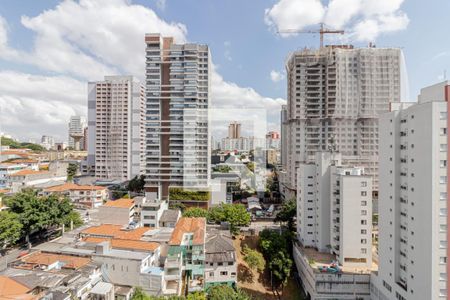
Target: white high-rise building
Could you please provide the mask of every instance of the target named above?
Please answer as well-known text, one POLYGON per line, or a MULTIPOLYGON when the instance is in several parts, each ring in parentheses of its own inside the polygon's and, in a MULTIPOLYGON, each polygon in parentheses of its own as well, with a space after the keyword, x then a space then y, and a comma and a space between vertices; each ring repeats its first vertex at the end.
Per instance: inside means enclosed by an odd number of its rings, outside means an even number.
POLYGON ((78 137, 79 135, 80 139, 79 140, 80 144, 78 145, 80 149, 84 149, 83 140, 81 137, 84 135, 84 130, 86 127, 86 121, 84 117, 80 116, 71 116, 70 119, 68 126, 68 147, 75 149, 76 145, 76 141, 74 138, 74 136, 78 137))
POLYGON ((436 299, 448 299, 448 282, 447 278, 449 269, 448 226, 449 189, 448 180, 449 173, 448 164, 449 157, 448 136, 450 89, 450 82, 446 81, 421 90, 417 105, 403 103, 392 109, 398 109, 380 117, 379 210, 379 269, 377 274, 372 277, 372 299, 405 299, 409 300, 436 299))
POLYGON ((168 197, 170 187, 178 187, 186 189, 205 189, 209 187, 210 169, 210 152, 211 144, 208 110, 210 101, 211 59, 208 46, 194 43, 182 44, 175 44, 172 37, 162 37, 158 34, 146 34, 145 38, 146 48, 146 162, 146 192, 155 193, 160 200, 168 197))
POLYGON ((87 164, 90 171, 94 173, 96 178, 107 180, 128 180, 143 173, 143 162, 145 122, 145 91, 141 83, 131 76, 105 76, 105 81, 89 82, 88 87, 88 153, 87 164))
POLYGON ((48 150, 54 148, 55 144, 54 137, 45 135, 44 134, 41 138, 41 143, 39 144, 48 150))
POLYGON ((401 78, 402 54, 400 49, 388 48, 353 48, 353 46, 328 46, 315 50, 307 49, 291 53, 286 64, 288 101, 286 111, 283 107, 283 122, 282 133, 283 137, 282 156, 283 168, 286 172, 280 190, 292 192, 284 198, 290 198, 295 191, 297 169, 302 162, 313 162, 317 151, 328 151, 332 149, 342 154, 343 165, 356 165, 364 167, 367 174, 374 176, 374 189, 377 190, 378 132, 378 117, 381 113, 388 112, 391 102, 399 102, 401 98, 401 78))
POLYGON ((316 152, 315 163, 301 164, 298 173, 297 216, 297 237, 302 246, 315 248, 319 251, 336 255, 336 259, 341 266, 348 266, 370 268, 372 264, 372 253, 371 248, 372 230, 371 226, 372 216, 372 184, 371 177, 364 174, 364 169, 357 167, 341 167, 341 154, 329 152, 316 152))

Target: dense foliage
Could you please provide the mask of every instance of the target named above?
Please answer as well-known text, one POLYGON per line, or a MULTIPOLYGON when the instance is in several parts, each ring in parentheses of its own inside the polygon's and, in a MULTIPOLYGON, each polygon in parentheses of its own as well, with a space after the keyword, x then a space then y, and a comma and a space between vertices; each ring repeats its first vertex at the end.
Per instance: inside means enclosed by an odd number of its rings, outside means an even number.
POLYGON ((212 287, 208 290, 208 295, 207 299, 210 300, 225 300, 223 299, 232 300, 249 300, 251 299, 249 295, 248 295, 243 291, 239 289, 235 290, 231 287, 227 285, 220 285, 212 287))
POLYGON ((1 141, 0 144, 3 146, 8 146, 13 149, 20 149, 18 148, 25 149, 29 149, 35 151, 45 151, 45 148, 37 144, 24 142, 18 142, 12 139, 4 137, 1 137, 1 141))
POLYGON ((294 199, 290 199, 292 200, 285 201, 282 206, 281 210, 277 213, 275 220, 275 222, 282 222, 287 223, 287 227, 291 232, 294 231, 294 219, 296 216, 296 200, 294 199))
POLYGON ((71 181, 76 174, 78 170, 78 164, 74 163, 69 163, 67 170, 67 180, 70 181, 71 181))
POLYGON ((244 246, 243 253, 244 251, 244 260, 252 270, 260 272, 264 272, 265 265, 266 263, 262 254, 256 250, 251 249, 247 246, 244 246))
POLYGON ((180 188, 171 188, 169 191, 169 199, 172 200, 186 200, 205 201, 209 201, 210 197, 210 193, 207 191, 194 191, 184 190, 180 188))
POLYGON ((213 172, 228 173, 233 169, 229 166, 227 165, 220 165, 222 166, 217 166, 213 168, 213 172))
POLYGON ((208 222, 216 223, 227 222, 230 224, 230 229, 233 234, 239 233, 240 227, 249 225, 251 220, 251 216, 247 211, 244 205, 240 204, 221 204, 220 206, 212 207, 208 210, 201 208, 190 208, 183 212, 183 216, 188 217, 203 217, 207 218, 208 222))
POLYGON ((131 300, 207 300, 206 294, 203 292, 196 292, 188 294, 189 295, 185 297, 181 296, 153 296, 146 294, 140 287, 136 287, 135 290, 131 300))
POLYGON ((127 190, 138 193, 143 192, 145 184, 145 176, 143 175, 139 175, 141 176, 136 176, 132 179, 129 182, 127 186, 127 190))
POLYGON ((259 246, 268 264, 269 269, 273 275, 275 285, 284 285, 289 277, 293 263, 290 255, 292 246, 291 241, 292 233, 289 231, 281 232, 265 229, 260 234, 259 246))
POLYGON ((22 225, 19 220, 17 214, 7 211, 0 211, 0 247, 4 249, 5 248, 16 243, 20 239, 22 231, 22 225))
POLYGON ((29 189, 15 194, 6 200, 6 204, 9 208, 9 212, 15 214, 16 220, 18 220, 22 227, 20 229, 20 236, 28 238, 31 234, 41 234, 52 228, 58 227, 64 224, 69 227, 72 220, 74 226, 78 226, 83 223, 78 213, 74 211, 73 206, 69 199, 65 198, 61 198, 55 195, 45 196, 38 196, 36 191, 29 189))

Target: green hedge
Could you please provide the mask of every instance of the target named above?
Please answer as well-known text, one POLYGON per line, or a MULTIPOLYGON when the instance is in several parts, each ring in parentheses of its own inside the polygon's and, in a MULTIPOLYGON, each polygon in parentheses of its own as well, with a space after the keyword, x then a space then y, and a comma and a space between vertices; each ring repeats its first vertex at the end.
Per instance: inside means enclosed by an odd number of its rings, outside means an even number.
POLYGON ((188 200, 205 201, 209 201, 210 197, 210 193, 207 191, 192 191, 184 190, 180 188, 171 188, 169 191, 169 200, 188 200))

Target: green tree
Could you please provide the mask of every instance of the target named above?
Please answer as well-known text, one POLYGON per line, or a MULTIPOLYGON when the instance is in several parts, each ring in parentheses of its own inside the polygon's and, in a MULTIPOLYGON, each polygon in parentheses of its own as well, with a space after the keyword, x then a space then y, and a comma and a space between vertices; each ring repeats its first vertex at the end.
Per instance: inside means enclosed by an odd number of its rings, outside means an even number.
POLYGON ((250 162, 247 164, 247 167, 253 174, 255 170, 255 164, 254 162, 250 162))
POLYGON ((70 228, 71 223, 72 221, 73 227, 74 228, 76 228, 84 224, 83 220, 81 218, 80 214, 76 211, 74 210, 65 216, 63 223, 64 224, 66 228, 70 228))
POLYGON ((74 163, 69 163, 67 170, 67 179, 68 181, 72 181, 74 176, 75 176, 78 170, 78 164, 74 163))
POLYGON ((271 260, 271 257, 280 250, 287 252, 289 252, 289 238, 287 233, 281 233, 268 229, 264 229, 266 230, 261 231, 259 237, 260 237, 259 242, 259 246, 264 256, 268 261, 271 260))
POLYGON ((140 287, 136 287, 134 290, 134 291, 133 295, 131 299, 134 300, 150 300, 150 298, 140 287))
POLYGON ((230 229, 233 234, 238 234, 241 226, 247 226, 250 224, 251 218, 250 214, 247 211, 244 205, 240 204, 221 204, 221 205, 213 208, 209 210, 208 220, 216 222, 228 222, 230 225, 230 229))
POLYGON ((277 285, 279 284, 283 287, 286 283, 288 278, 289 278, 292 267, 293 262, 285 252, 286 251, 278 251, 271 259, 269 263, 269 268, 271 271, 277 285))
POLYGON ((16 243, 20 238, 22 234, 22 225, 19 220, 17 215, 14 213, 6 211, 0 211, 0 244, 3 249, 16 243))
POLYGON ((224 173, 228 173, 233 169, 230 166, 226 165, 220 165, 222 166, 217 166, 213 168, 213 171, 216 172, 224 173))
POLYGON ((186 298, 186 300, 207 300, 206 294, 203 292, 195 292, 193 293, 189 293, 186 298))
POLYGON ((287 223, 288 230, 289 229, 292 233, 294 230, 294 219, 296 216, 296 200, 294 199, 290 199, 292 200, 285 201, 283 204, 281 209, 277 214, 274 221, 277 222, 282 222, 287 223))
POLYGON ((245 255, 244 260, 252 270, 256 270, 256 271, 260 272, 264 271, 265 265, 265 261, 263 255, 259 252, 255 250, 251 249, 247 246, 245 246, 244 249, 244 253, 245 255))
POLYGON ((208 295, 207 299, 210 300, 225 300, 223 299, 232 300, 249 300, 251 299, 246 293, 239 289, 235 290, 231 287, 227 285, 216 285, 218 286, 211 287, 208 291, 208 295))
POLYGON ((187 209, 183 212, 183 216, 186 217, 202 217, 207 218, 208 216, 208 211, 202 208, 196 207, 192 207, 187 209))
POLYGON ((145 182, 145 176, 143 175, 138 176, 140 177, 136 176, 130 180, 127 186, 127 190, 138 193, 143 191, 144 190, 145 182))

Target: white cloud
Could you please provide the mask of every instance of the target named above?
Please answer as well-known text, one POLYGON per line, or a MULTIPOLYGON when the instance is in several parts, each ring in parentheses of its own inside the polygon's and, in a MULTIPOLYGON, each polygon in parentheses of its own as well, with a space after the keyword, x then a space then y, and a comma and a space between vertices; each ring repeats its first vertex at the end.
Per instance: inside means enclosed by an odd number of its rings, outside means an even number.
POLYGON ((0 74, 0 131, 11 133, 26 140, 30 138, 37 138, 44 134, 53 135, 60 139, 66 139, 65 133, 67 129, 67 124, 69 117, 76 114, 81 115, 86 115, 86 102, 87 84, 71 78, 62 76, 39 76, 11 71, 1 71, 0 74))
MULTIPOLYGON (((0 83, 0 102, 2 109, 2 124, 6 131, 19 137, 38 137, 43 134, 53 134, 61 137, 65 136, 67 120, 73 113, 86 115, 86 80, 100 80, 104 75, 121 74, 131 74, 140 78, 144 78, 145 56, 144 33, 159 32, 167 36, 174 36, 176 42, 187 42, 187 30, 184 24, 173 22, 167 22, 159 18, 152 9, 136 4, 132 4, 127 0, 65 0, 52 9, 46 10, 34 17, 22 16, 22 25, 35 33, 27 52, 17 50, 8 45, 8 27, 6 21, 0 18, 0 59, 36 66, 57 75, 50 77, 41 76, 35 77, 25 74, 2 72, 1 75, 11 78, 10 85, 0 83), (33 128, 27 131, 31 123, 33 128)), ((264 97, 251 88, 241 87, 232 82, 225 81, 215 68, 212 71, 212 93, 213 105, 228 105, 236 107, 262 107, 271 112, 273 118, 278 118, 280 105, 285 103, 284 99, 264 97)))
POLYGON ((275 70, 272 70, 270 73, 270 77, 273 82, 278 82, 284 79, 284 74, 275 70))
MULTIPOLYGON (((324 5, 321 0, 279 0, 276 4, 265 12, 265 22, 272 29, 283 31, 287 29, 300 30, 308 26, 317 25, 322 22, 333 28, 344 28, 349 35, 350 39, 354 39, 358 41, 374 41, 380 34, 403 30, 409 25, 409 18, 400 8, 404 0, 330 0, 328 5, 324 5)), ((293 34, 282 34, 283 37, 289 36, 293 34)))

